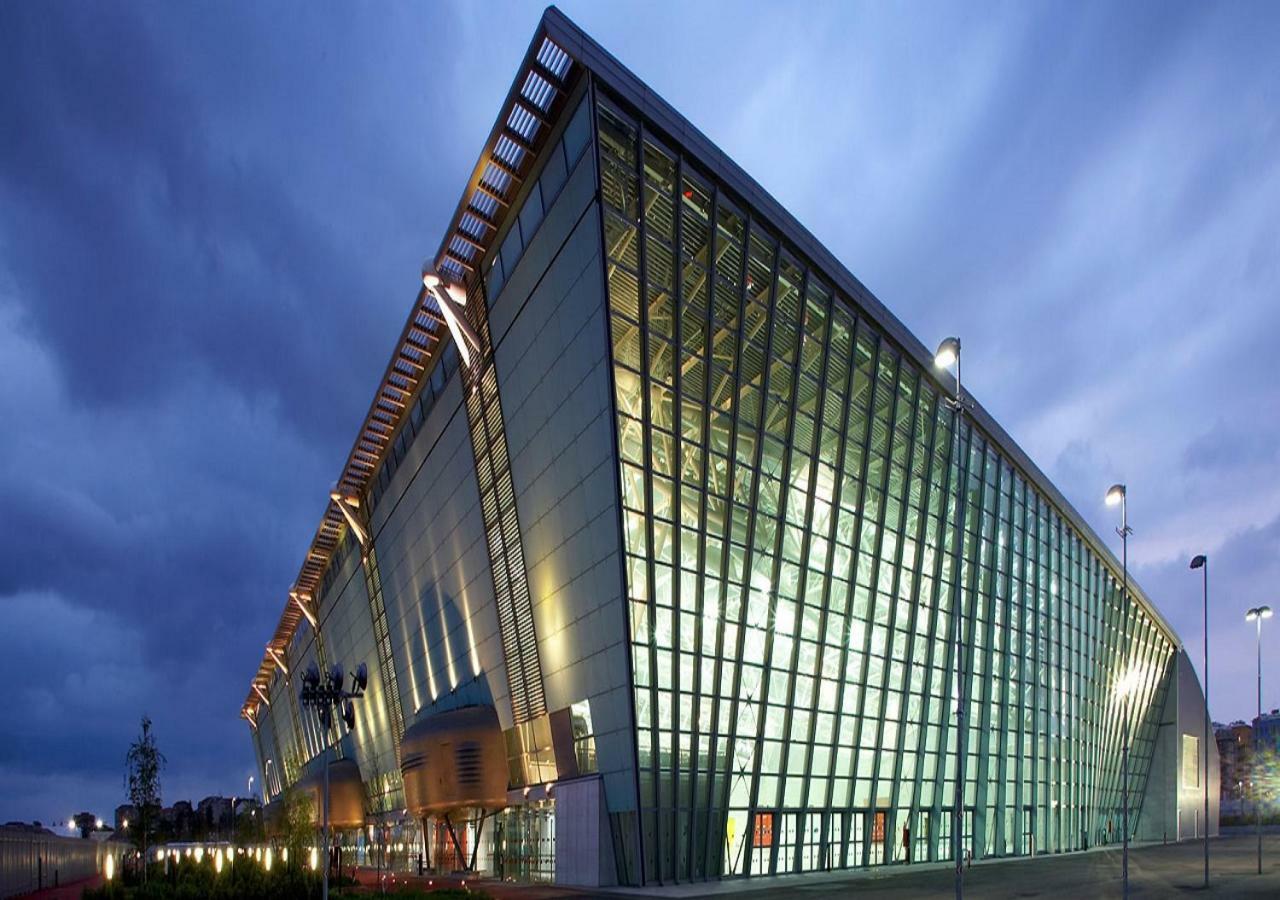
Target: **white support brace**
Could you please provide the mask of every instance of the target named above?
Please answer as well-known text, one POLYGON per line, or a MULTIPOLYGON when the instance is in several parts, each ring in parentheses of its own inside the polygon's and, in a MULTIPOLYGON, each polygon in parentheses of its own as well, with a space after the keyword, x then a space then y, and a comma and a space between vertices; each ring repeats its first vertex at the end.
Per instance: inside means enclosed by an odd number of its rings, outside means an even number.
POLYGON ((443 281, 435 272, 428 272, 423 275, 423 284, 438 303, 446 323, 457 345, 464 364, 470 367, 473 352, 478 354, 481 348, 480 339, 466 319, 463 309, 466 303, 466 295, 461 286, 443 281))
POLYGON ((289 670, 284 660, 283 656, 270 645, 267 645, 266 649, 268 653, 285 675, 289 676, 289 670))
POLYGON ((314 630, 318 629, 318 624, 316 616, 310 609, 307 603, 308 598, 296 591, 289 591, 289 598, 296 604, 314 630))
POLYGON ((255 682, 252 687, 258 695, 267 706, 270 707, 270 701, 262 686, 255 682))
POLYGON ((358 498, 344 495, 334 490, 330 495, 332 501, 343 514, 349 526, 355 535, 362 549, 367 550, 369 543, 369 534, 356 517, 355 512, 360 507, 358 498))

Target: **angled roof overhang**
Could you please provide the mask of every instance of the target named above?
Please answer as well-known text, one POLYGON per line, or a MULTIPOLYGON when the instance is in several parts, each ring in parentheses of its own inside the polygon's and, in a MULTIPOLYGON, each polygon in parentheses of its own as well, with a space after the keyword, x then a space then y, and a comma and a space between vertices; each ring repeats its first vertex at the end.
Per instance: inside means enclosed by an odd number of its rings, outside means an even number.
MULTIPOLYGON (((564 49, 547 35, 549 12, 542 19, 466 185, 434 260, 435 269, 455 281, 469 283, 497 236, 524 181, 581 74, 564 49)), ((364 497, 419 389, 450 336, 446 318, 434 294, 419 281, 410 313, 332 494, 342 497, 364 497)), ((350 527, 336 499, 330 498, 290 592, 269 647, 283 656, 305 614, 303 604, 317 602, 324 574, 350 527)), ((252 725, 273 671, 279 664, 268 650, 264 654, 240 712, 252 725)))
MULTIPOLYGON (((469 284, 501 230, 522 185, 579 78, 587 72, 639 112, 741 199, 768 219, 797 253, 823 272, 908 356, 918 363, 941 389, 951 392, 955 386, 950 374, 936 371, 927 347, 784 207, 700 131, 554 6, 545 11, 433 260, 436 272, 469 284)), ((412 311, 339 480, 339 492, 363 497, 422 381, 449 336, 444 316, 432 293, 419 283, 412 311)), ((972 419, 1079 532, 1119 581, 1121 563, 1107 545, 999 423, 974 400, 972 419)), ((326 568, 345 535, 346 524, 339 508, 329 501, 294 587, 301 595, 315 598, 326 568)), ((287 601, 271 644, 283 652, 303 617, 299 604, 287 601)), ((1182 644, 1173 629, 1130 576, 1130 592, 1175 645, 1182 644)), ((276 663, 266 652, 253 683, 265 686, 276 663)), ((252 684, 241 713, 249 720, 260 701, 252 684)))

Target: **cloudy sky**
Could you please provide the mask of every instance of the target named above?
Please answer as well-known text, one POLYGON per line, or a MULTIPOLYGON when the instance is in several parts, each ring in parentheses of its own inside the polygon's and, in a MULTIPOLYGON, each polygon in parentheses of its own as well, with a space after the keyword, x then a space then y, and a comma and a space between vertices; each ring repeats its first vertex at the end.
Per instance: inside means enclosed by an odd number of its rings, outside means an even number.
MULTIPOLYGON (((150 713, 168 760, 165 800, 243 791, 254 763, 239 703, 412 301, 421 260, 435 249, 542 10, 536 5, 77 4, 0 2, 0 685, 0 819, 61 820, 82 808, 105 814, 122 800, 123 759, 140 714, 150 713)), ((709 3, 626 6, 566 2, 566 11, 753 174, 928 344, 953 331, 964 336, 966 382, 1102 534, 1115 526, 1100 497, 1113 480, 1130 484, 1133 570, 1199 659, 1202 636, 1199 584, 1185 566, 1194 551, 1212 558, 1212 712, 1222 721, 1253 715, 1253 635, 1241 619, 1248 605, 1280 602, 1280 384, 1275 368, 1280 312, 1280 9, 1269 3, 780 4, 727 10, 709 3)), ((1264 639, 1275 665, 1263 704, 1280 707, 1280 619, 1264 639)))

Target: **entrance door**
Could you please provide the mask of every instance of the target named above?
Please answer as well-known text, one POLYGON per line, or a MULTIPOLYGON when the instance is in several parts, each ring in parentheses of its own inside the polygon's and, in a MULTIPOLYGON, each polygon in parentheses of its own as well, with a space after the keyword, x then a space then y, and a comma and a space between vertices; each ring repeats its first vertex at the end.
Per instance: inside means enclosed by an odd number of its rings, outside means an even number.
POLYGON ((962 834, 963 859, 967 861, 974 859, 974 850, 976 834, 975 821, 975 810, 967 807, 964 811, 963 820, 964 826, 962 834))
POLYGON ((939 811, 939 817, 936 824, 933 846, 933 862, 953 859, 953 848, 951 842, 951 836, 953 831, 954 819, 953 810, 944 808, 939 811))
POLYGON ((846 866, 844 851, 844 842, 847 817, 846 813, 831 813, 827 838, 827 854, 824 862, 826 869, 841 868, 846 866))
POLYGON ((772 856, 774 851, 776 815, 771 811, 762 811, 756 813, 753 819, 752 839, 750 861, 750 875, 765 875, 771 873, 772 856))
POLYGON ((854 810, 851 816, 851 838, 848 850, 847 867, 862 867, 866 865, 866 838, 868 813, 864 810, 854 810))
POLYGON ((1029 805, 1023 808, 1022 820, 1021 839, 1019 852, 1025 855, 1034 855, 1034 808, 1029 805))
POLYGON ((824 813, 811 812, 803 814, 805 823, 801 833, 802 844, 800 867, 802 871, 812 871, 822 867, 823 844, 822 839, 822 825, 824 813))
POLYGON ((932 824, 931 811, 923 810, 918 813, 917 825, 912 838, 912 851, 908 862, 914 863, 930 861, 929 850, 931 839, 931 828, 932 824))
POLYGON ((886 843, 888 839, 887 830, 887 812, 883 810, 877 810, 873 813, 870 846, 870 865, 883 865, 886 859, 886 843))

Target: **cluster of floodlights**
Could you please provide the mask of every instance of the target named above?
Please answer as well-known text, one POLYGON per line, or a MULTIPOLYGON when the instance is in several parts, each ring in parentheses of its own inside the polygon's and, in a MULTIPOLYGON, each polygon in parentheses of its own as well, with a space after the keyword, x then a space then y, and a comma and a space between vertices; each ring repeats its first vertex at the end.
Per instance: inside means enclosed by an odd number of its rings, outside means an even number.
POLYGON ((343 666, 336 662, 323 678, 316 663, 312 662, 302 676, 303 685, 300 690, 300 700, 304 706, 315 709, 321 725, 327 730, 332 725, 334 708, 340 708, 342 718, 349 730, 355 728, 355 712, 352 700, 362 697, 368 684, 368 673, 366 663, 360 663, 352 674, 350 690, 344 689, 345 677, 343 666))
MULTIPOLYGON (((966 407, 960 377, 961 340, 957 337, 948 337, 939 344, 934 357, 935 366, 944 370, 955 369, 955 397, 948 400, 955 419, 953 433, 959 436, 959 421, 966 407)), ((1123 715, 1122 738, 1123 857, 1122 864, 1123 897, 1128 898, 1129 790, 1128 780, 1129 744, 1129 714, 1123 715)), ((1132 531, 1127 522, 1127 488, 1122 482, 1111 486, 1105 494, 1106 506, 1120 506, 1121 524, 1115 530, 1122 540, 1123 598, 1126 609, 1129 592, 1127 570, 1127 540, 1132 531)), ((1208 559, 1202 553, 1190 560, 1190 569, 1202 571, 1204 610, 1204 692, 1206 711, 1203 740, 1205 748, 1209 747, 1208 684, 1208 559)), ((963 869, 959 846, 961 827, 959 811, 962 807, 958 778, 952 837, 956 853, 955 897, 963 897, 963 869)), ((1266 605, 1248 609, 1245 620, 1255 624, 1258 644, 1258 715, 1261 716, 1261 622, 1273 615, 1272 609, 1266 605)), ((956 712, 959 725, 959 753, 963 755, 965 700, 961 678, 956 712)), ((1208 755, 1207 748, 1204 754, 1204 806, 1206 827, 1209 820, 1208 782, 1208 755)), ((1262 874, 1262 849, 1259 804, 1255 802, 1258 834, 1258 873, 1262 874)), ((1208 826, 1204 840, 1204 887, 1209 885, 1209 861, 1208 826)), ((1121 680, 1127 687, 1118 693, 1126 704, 1132 691, 1130 674, 1121 680)), ((1123 617, 1123 645, 1128 646, 1128 615, 1123 617)), ((964 615, 958 598, 953 607, 957 616, 964 615)), ((961 524, 965 503, 960 503, 958 516, 961 524)), ((957 652, 957 668, 961 665, 962 655, 957 652)), ((957 640, 963 629, 956 627, 957 640)), ((956 579, 957 596, 961 579, 956 579)), ((958 456, 954 464, 959 468, 958 456)))

